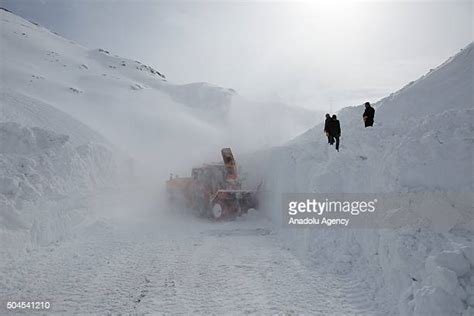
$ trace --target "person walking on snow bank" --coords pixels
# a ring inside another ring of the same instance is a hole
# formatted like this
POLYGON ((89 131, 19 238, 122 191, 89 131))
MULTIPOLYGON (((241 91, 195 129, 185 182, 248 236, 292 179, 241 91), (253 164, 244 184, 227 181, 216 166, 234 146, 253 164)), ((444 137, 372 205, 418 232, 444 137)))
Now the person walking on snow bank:
POLYGON ((326 117, 325 122, 324 128, 324 132, 328 138, 328 143, 331 145, 335 144, 334 143, 334 138, 330 135, 329 128, 331 120, 332 120, 330 114, 327 113, 325 116, 326 117))
POLYGON ((329 134, 332 140, 333 143, 335 138, 336 147, 336 150, 339 151, 339 139, 341 135, 341 129, 339 120, 337 120, 337 116, 335 115, 333 115, 331 121, 330 119, 329 124, 328 131, 329 129, 329 134))
POLYGON ((373 126, 374 121, 375 109, 371 106, 369 102, 366 102, 365 105, 365 110, 363 114, 363 118, 365 125, 365 127, 373 126))

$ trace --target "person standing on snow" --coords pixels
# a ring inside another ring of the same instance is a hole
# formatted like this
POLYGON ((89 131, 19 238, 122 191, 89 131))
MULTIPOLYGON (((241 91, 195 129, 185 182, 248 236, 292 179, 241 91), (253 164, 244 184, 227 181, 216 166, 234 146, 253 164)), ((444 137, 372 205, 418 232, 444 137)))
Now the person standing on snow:
POLYGON ((341 129, 339 120, 337 120, 337 116, 335 115, 333 115, 331 120, 329 124, 329 133, 331 137, 331 138, 335 139, 336 146, 336 150, 339 151, 339 139, 341 135, 341 129))
POLYGON ((371 106, 369 102, 366 102, 365 105, 365 110, 363 114, 363 118, 365 125, 365 127, 373 126, 374 121, 375 109, 371 106))
POLYGON ((335 144, 334 143, 334 139, 331 135, 329 131, 329 128, 331 120, 332 120, 330 114, 327 113, 325 116, 326 117, 325 122, 324 128, 324 132, 328 138, 328 143, 331 145, 335 144))

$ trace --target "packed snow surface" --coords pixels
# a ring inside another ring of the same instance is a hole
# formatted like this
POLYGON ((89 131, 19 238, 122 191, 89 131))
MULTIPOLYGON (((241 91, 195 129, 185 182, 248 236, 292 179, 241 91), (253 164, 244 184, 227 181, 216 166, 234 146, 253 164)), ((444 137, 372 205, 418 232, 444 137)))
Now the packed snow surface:
MULTIPOLYGON (((335 275, 326 275, 314 265, 301 262, 279 238, 278 231, 271 222, 257 214, 249 214, 236 221, 218 224, 204 220, 197 220, 186 214, 161 214, 155 218, 149 216, 147 221, 127 218, 100 219, 75 228, 74 233, 82 237, 28 251, 28 256, 6 258, 2 260, 0 268, 11 273, 1 273, 0 296, 8 300, 30 297, 51 302, 53 314, 75 313, 116 314, 146 314, 150 313, 177 314, 335 314, 374 314, 382 308, 374 305, 370 297, 363 294, 364 284, 335 275)), ((110 211, 117 212, 116 204, 110 211)))

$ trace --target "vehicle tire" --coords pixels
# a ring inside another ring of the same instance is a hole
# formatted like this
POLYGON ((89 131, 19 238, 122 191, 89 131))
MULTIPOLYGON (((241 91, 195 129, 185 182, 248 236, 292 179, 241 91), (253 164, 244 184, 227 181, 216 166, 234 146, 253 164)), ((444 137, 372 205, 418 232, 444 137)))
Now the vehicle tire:
POLYGON ((220 219, 223 217, 224 213, 224 209, 222 205, 218 202, 217 202, 213 204, 212 208, 210 214, 211 212, 211 217, 216 220, 220 219))

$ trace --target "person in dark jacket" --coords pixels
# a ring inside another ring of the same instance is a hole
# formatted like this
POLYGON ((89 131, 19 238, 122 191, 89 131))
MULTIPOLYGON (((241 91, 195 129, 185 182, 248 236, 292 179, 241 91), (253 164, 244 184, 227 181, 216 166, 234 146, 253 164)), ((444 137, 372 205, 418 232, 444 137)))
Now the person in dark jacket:
POLYGON ((363 118, 365 125, 365 127, 373 126, 374 121, 375 109, 371 106, 369 102, 366 102, 365 105, 365 110, 363 114, 363 118))
POLYGON ((330 114, 327 113, 325 116, 326 117, 325 122, 324 129, 324 133, 327 135, 328 139, 328 143, 331 145, 335 144, 334 143, 334 139, 329 132, 329 128, 331 120, 332 120, 330 114))
POLYGON ((329 125, 329 133, 331 136, 331 137, 335 139, 336 149, 338 152, 339 150, 339 139, 341 135, 341 129, 339 120, 337 120, 337 116, 335 115, 333 115, 329 125))

